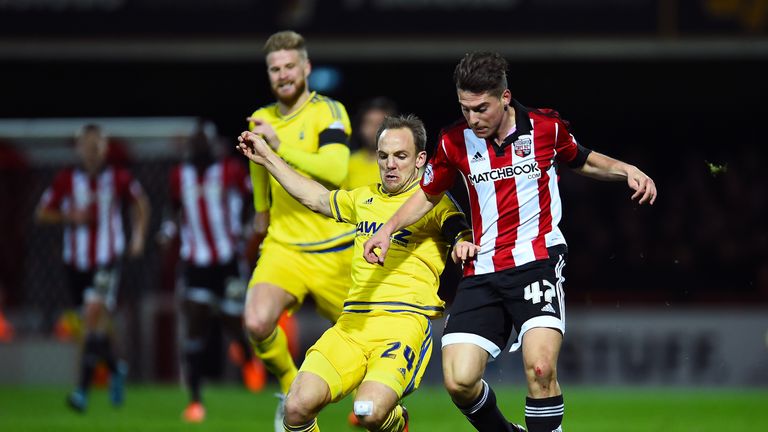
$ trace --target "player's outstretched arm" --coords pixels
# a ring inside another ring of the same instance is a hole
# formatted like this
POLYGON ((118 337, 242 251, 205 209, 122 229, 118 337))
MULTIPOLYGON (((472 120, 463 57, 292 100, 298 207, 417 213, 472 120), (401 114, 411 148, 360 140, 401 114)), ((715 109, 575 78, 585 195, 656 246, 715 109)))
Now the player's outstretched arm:
POLYGON ((575 170, 577 173, 600 180, 609 181, 618 181, 625 180, 630 188, 634 191, 631 199, 638 199, 638 204, 648 203, 653 206, 657 196, 657 190, 654 181, 637 167, 596 152, 592 151, 588 156, 584 165, 575 170))
POLYGON ((329 191, 319 183, 315 181, 302 176, 293 169, 272 150, 262 137, 246 130, 238 138, 239 143, 235 148, 254 163, 264 166, 271 175, 284 187, 287 192, 303 205, 316 212, 331 218, 329 202, 329 191))
POLYGON ((435 196, 429 195, 422 191, 421 193, 414 193, 395 213, 364 245, 363 255, 367 262, 374 264, 383 264, 390 244, 390 237, 393 233, 402 228, 410 225, 416 222, 429 212, 442 198, 442 194, 435 196), (378 254, 374 250, 378 248, 380 250, 378 254))

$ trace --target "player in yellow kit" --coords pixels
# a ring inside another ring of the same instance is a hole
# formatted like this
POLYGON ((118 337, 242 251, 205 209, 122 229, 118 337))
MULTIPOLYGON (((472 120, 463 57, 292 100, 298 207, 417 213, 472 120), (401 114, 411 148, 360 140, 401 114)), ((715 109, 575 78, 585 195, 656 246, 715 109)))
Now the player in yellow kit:
POLYGON ((352 264, 352 285, 339 320, 310 348, 286 399, 284 430, 290 432, 319 431, 316 418, 323 406, 339 400, 356 389, 354 411, 363 427, 373 431, 394 432, 407 431, 407 413, 399 403, 400 399, 417 388, 431 354, 431 319, 442 316, 445 304, 437 295, 439 280, 448 253, 454 243, 466 244, 471 234, 465 218, 450 198, 443 199, 427 218, 392 235, 391 259, 382 266, 367 263, 362 255, 362 245, 409 197, 419 190, 419 170, 426 162, 426 133, 420 119, 411 116, 387 118, 379 130, 377 141, 381 184, 360 187, 351 191, 335 190, 329 192, 327 188, 296 173, 255 134, 246 132, 241 135, 238 149, 252 161, 264 166, 298 201, 312 210, 341 222, 356 223, 355 252, 352 264))
MULTIPOLYGON (((355 226, 337 223, 307 209, 290 196, 261 165, 250 164, 256 210, 255 227, 257 234, 266 234, 259 259, 249 284, 244 316, 245 324, 254 346, 254 350, 268 369, 278 378, 282 392, 286 393, 298 370, 290 354, 285 333, 276 323, 283 311, 295 311, 307 295, 312 295, 321 315, 335 322, 340 313, 350 285, 350 266, 355 226)), ((336 101, 309 91, 307 81, 311 68, 302 36, 292 31, 274 33, 264 45, 269 81, 277 102, 257 110, 248 118, 250 130, 263 138, 273 151, 298 170, 302 175, 334 188, 340 186, 347 176, 349 153, 347 142, 351 130, 349 118, 343 105, 336 101)), ((281 404, 276 415, 276 428, 282 429, 281 404)))

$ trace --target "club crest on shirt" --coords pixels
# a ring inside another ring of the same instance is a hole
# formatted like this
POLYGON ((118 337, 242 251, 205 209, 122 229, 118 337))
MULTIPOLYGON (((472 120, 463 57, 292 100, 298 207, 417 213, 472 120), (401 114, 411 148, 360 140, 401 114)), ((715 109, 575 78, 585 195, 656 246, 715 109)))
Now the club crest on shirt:
POLYGON ((531 154, 531 146, 532 142, 530 138, 518 138, 513 144, 514 153, 519 157, 525 157, 531 154))
POLYGON ((423 176, 423 185, 425 186, 429 184, 433 181, 434 177, 433 168, 431 163, 428 163, 425 168, 425 170, 423 176))

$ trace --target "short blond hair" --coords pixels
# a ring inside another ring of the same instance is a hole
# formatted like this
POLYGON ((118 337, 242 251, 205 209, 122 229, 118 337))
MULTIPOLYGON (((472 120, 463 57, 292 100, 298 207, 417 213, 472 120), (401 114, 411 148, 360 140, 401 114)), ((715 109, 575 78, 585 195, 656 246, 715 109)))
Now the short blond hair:
POLYGON ((290 30, 285 30, 272 34, 265 43, 263 49, 265 56, 273 52, 283 50, 296 50, 302 58, 306 60, 308 57, 304 38, 300 34, 290 30))

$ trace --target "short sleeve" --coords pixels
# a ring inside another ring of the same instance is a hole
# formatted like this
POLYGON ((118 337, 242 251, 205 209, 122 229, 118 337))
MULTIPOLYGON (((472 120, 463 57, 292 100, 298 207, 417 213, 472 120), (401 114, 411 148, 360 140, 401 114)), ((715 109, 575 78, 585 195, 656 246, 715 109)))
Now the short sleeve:
POLYGON ((582 166, 585 162, 587 157, 591 151, 579 145, 575 138, 568 129, 567 123, 558 117, 554 117, 555 137, 555 148, 557 156, 557 160, 564 163, 573 168, 582 166))
POLYGON ((339 222, 356 223, 356 219, 354 209, 354 200, 352 191, 338 190, 334 190, 329 193, 329 202, 331 214, 334 219, 339 222))
POLYGON ((339 144, 348 145, 349 137, 351 133, 351 124, 345 107, 339 102, 329 98, 324 98, 318 111, 319 113, 317 120, 319 124, 318 148, 330 144, 339 144))
POLYGON ((57 174, 53 182, 44 192, 39 203, 39 207, 50 210, 59 209, 64 198, 68 191, 68 180, 72 176, 66 171, 62 171, 57 174))
POLYGON ((446 191, 452 187, 455 181, 456 173, 456 168, 451 165, 447 155, 446 146, 449 142, 446 135, 441 135, 435 150, 434 154, 426 166, 421 181, 421 187, 424 192, 430 195, 438 195, 446 191))

